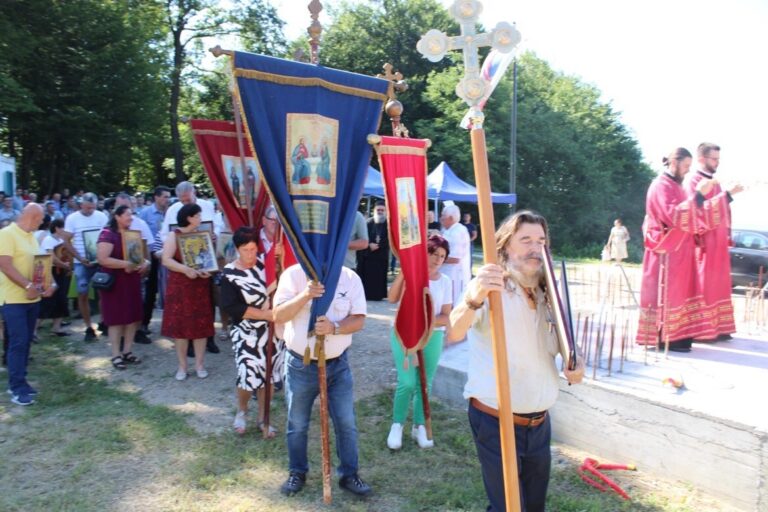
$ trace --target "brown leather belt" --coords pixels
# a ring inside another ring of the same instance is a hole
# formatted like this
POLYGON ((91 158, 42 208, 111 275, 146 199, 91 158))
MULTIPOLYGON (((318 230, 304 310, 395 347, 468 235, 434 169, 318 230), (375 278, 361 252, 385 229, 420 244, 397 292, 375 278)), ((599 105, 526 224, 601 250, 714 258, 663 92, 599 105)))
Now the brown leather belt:
MULTIPOLYGON (((542 414, 536 415, 530 417, 516 414, 513 414, 513 421, 515 425, 531 428, 535 427, 541 424, 545 421, 547 414, 545 410, 542 414)), ((484 404, 472 396, 470 399, 470 405, 480 411, 497 418, 499 417, 498 410, 484 404)))

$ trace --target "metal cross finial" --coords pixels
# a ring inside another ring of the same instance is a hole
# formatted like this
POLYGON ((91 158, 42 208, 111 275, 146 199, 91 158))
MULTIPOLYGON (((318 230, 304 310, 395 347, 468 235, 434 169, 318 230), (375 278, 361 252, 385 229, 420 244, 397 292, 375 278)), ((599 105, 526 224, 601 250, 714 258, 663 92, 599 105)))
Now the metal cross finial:
POLYGON ((308 4, 308 8, 313 23, 308 27, 307 31, 310 37, 309 42, 311 50, 310 60, 312 64, 319 65, 319 53, 320 41, 322 30, 322 26, 318 20, 319 14, 323 7, 319 0, 313 0, 308 4))
POLYGON ((488 45, 502 53, 511 52, 521 39, 521 35, 514 25, 500 21, 490 33, 476 34, 475 25, 482 10, 482 4, 476 0, 455 0, 449 10, 453 18, 459 22, 462 35, 450 37, 435 28, 429 31, 417 42, 417 49, 424 57, 433 62, 439 62, 449 50, 462 50, 465 68, 465 75, 456 87, 456 94, 468 104, 472 113, 473 123, 476 118, 482 122, 482 113, 477 107, 488 85, 480 75, 478 48, 488 45))
POLYGON ((389 100, 385 107, 385 111, 390 117, 392 125, 392 132, 394 136, 409 138, 409 132, 406 126, 400 122, 403 106, 401 102, 397 100, 395 92, 401 93, 408 89, 408 85, 403 79, 402 73, 398 72, 392 73, 393 67, 389 62, 383 65, 384 74, 377 74, 377 78, 381 78, 389 81, 388 94, 389 100))

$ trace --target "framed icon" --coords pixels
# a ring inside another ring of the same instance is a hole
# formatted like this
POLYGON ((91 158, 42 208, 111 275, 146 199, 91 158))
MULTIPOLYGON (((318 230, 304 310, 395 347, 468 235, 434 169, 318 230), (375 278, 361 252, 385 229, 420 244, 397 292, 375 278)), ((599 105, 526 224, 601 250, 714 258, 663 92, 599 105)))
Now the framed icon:
POLYGON ((143 263, 144 259, 144 248, 140 230, 127 230, 122 233, 122 239, 123 259, 137 266, 143 263))
POLYGON ((196 270, 210 272, 216 272, 219 270, 216 258, 215 250, 210 233, 205 232, 178 233, 177 238, 177 242, 182 259, 183 264, 196 270))
POLYGON ((53 284, 52 267, 52 254, 45 254, 43 255, 35 255, 33 263, 32 282, 34 287, 41 291, 48 289, 53 284))
POLYGON ((82 234, 84 245, 84 256, 87 261, 91 263, 97 262, 97 247, 98 239, 102 230, 100 229, 92 229, 88 230, 84 230, 82 234))

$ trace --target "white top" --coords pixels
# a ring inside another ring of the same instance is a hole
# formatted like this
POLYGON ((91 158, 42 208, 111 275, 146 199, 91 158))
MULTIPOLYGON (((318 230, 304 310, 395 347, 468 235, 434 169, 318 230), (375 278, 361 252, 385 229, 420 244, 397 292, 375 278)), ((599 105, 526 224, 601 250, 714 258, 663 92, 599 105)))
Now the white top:
MULTIPOLYGON (((442 306, 446 304, 451 305, 453 304, 452 291, 452 284, 450 279, 443 274, 439 274, 439 278, 436 280, 429 280, 429 287, 433 302, 434 314, 437 315, 441 312, 442 306)), ((445 331, 445 326, 437 326, 434 330, 445 331)))
MULTIPOLYGON (((355 272, 343 266, 336 288, 334 298, 325 316, 332 322, 338 322, 351 315, 366 315, 366 300, 361 280, 355 272)), ((316 359, 314 352, 315 338, 307 338, 312 301, 310 299, 294 318, 285 323, 284 337, 287 348, 302 355, 309 344, 312 359, 316 359)), ((281 275, 275 295, 273 304, 279 305, 297 296, 306 288, 308 280, 306 275, 300 265, 295 264, 284 271, 281 275)), ((340 334, 338 335, 326 335, 326 359, 334 358, 340 356, 352 343, 352 334, 340 334)))
POLYGON ((440 271, 451 279, 453 286, 453 301, 454 305, 458 304, 463 294, 464 290, 471 278, 470 243, 469 235, 467 229, 458 222, 443 231, 443 237, 448 241, 450 250, 448 256, 450 258, 458 258, 460 263, 444 263, 441 268, 440 271))
MULTIPOLYGON (((537 289, 537 307, 535 311, 529 308, 523 290, 513 286, 502 294, 502 302, 509 371, 512 410, 517 413, 533 413, 547 410, 554 404, 558 395, 558 371, 555 364, 555 356, 560 352, 555 334, 549 331, 548 314, 543 292, 537 289)), ((464 397, 468 399, 473 397, 490 407, 498 409, 497 393, 488 305, 487 300, 481 309, 475 311, 475 319, 468 333, 469 350, 468 379, 464 389, 464 397)))
POLYGON ((84 240, 82 234, 83 231, 95 229, 101 230, 108 222, 107 216, 102 212, 98 210, 94 210, 91 215, 87 216, 83 215, 80 211, 75 212, 66 217, 64 230, 73 234, 72 244, 77 253, 81 258, 85 258, 84 247, 84 240))
POLYGON ((40 244, 40 250, 42 254, 48 253, 53 251, 57 247, 63 243, 63 241, 54 237, 53 235, 49 234, 42 241, 40 244))
MULTIPOLYGON (((195 203, 201 207, 201 221, 204 222, 208 221, 213 222, 214 234, 216 237, 220 234, 222 227, 220 220, 217 220, 215 209, 213 203, 207 200, 199 198, 195 198, 195 203)), ((179 201, 167 208, 160 232, 160 236, 164 242, 169 232, 169 225, 178 223, 177 219, 179 211, 184 205, 179 201)))

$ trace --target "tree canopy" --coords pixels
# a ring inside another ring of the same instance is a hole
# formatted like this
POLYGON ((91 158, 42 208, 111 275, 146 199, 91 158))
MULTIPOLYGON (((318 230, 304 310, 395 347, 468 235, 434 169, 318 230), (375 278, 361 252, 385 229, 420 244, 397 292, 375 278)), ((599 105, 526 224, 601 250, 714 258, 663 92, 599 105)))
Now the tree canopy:
MULTIPOLYGON (((238 35, 236 47, 279 57, 306 45, 305 37, 288 43, 282 33, 284 23, 268 0, 253 0, 223 4, 210 0, 7 0, 0 4, 0 150, 17 158, 20 184, 44 193, 65 187, 105 192, 130 187, 145 188, 190 177, 201 183, 205 176, 182 116, 232 119, 226 62, 203 66, 205 38, 238 35)), ((644 208, 644 193, 652 174, 616 111, 600 98, 599 89, 557 71, 530 52, 518 58, 517 208, 533 208, 549 218, 554 246, 571 254, 594 249, 606 240, 612 219, 620 216, 631 229, 640 226, 644 208)), ((474 182, 469 133, 457 127, 467 108, 454 92, 463 70, 459 53, 434 64, 421 57, 414 46, 423 33, 432 27, 456 35, 460 29, 437 0, 372 0, 364 3, 345 1, 330 11, 334 22, 325 28, 320 55, 322 65, 372 75, 380 73, 385 62, 404 74, 410 89, 398 96, 406 108, 402 119, 414 137, 431 138, 430 165, 445 160, 465 181, 474 182)), ((486 135, 493 190, 509 191, 512 73, 508 71, 486 106, 486 135)), ((510 211, 497 208, 497 221, 510 211)), ((381 133, 390 132, 386 122, 381 133)))

